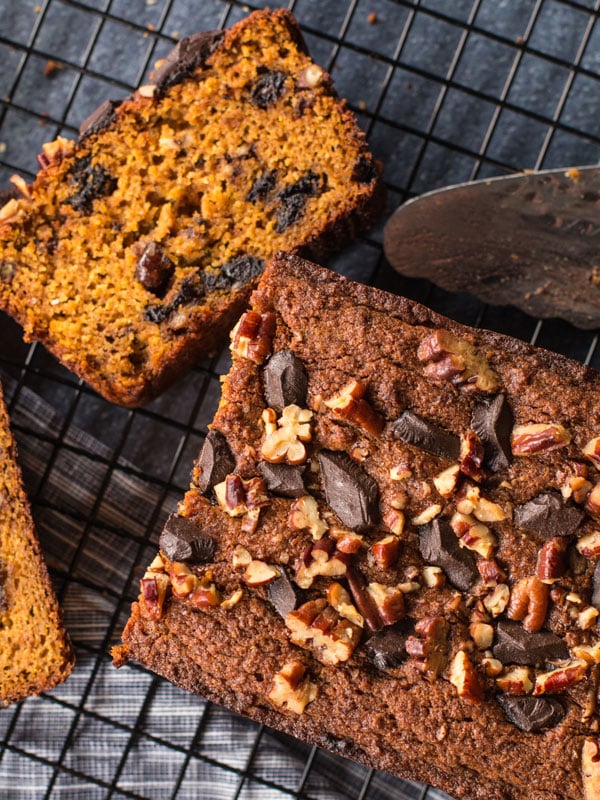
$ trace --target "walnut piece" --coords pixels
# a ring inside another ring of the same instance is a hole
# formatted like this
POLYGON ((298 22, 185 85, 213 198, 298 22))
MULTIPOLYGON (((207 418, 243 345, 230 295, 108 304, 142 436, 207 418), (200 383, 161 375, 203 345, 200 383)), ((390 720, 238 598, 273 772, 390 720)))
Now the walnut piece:
POLYGON ((470 703, 478 703, 483 701, 483 686, 480 677, 467 653, 463 650, 459 650, 456 654, 451 662, 449 680, 455 686, 458 696, 470 703))
POLYGON ((571 440, 571 434, 561 424, 541 423, 528 424, 515 426, 511 434, 511 447, 513 455, 520 456, 535 455, 547 452, 567 445, 571 440))
POLYGON ((507 611, 508 618, 522 622, 523 628, 529 632, 536 632, 540 630, 545 622, 549 599, 549 586, 541 581, 535 576, 531 576, 519 580, 513 587, 507 611))
POLYGON ((324 400, 324 405, 337 415, 350 421, 358 424, 371 434, 377 436, 381 433, 385 424, 384 418, 372 408, 370 404, 363 398, 367 388, 367 383, 357 379, 353 379, 342 388, 338 393, 328 400, 324 400))
POLYGON ((286 461, 291 464, 302 464, 306 459, 306 450, 304 443, 309 442, 312 437, 310 423, 313 413, 310 409, 301 409, 298 405, 292 404, 284 408, 278 422, 278 428, 267 435, 260 451, 266 460, 272 463, 280 463, 286 461))
POLYGON ((310 680, 306 674, 306 669, 300 661, 294 660, 285 664, 274 676, 272 688, 267 697, 274 705, 281 709, 288 710, 299 715, 303 713, 307 705, 315 700, 318 694, 318 686, 310 680))
POLYGON ((334 665, 349 659, 360 640, 362 632, 360 627, 342 616, 322 597, 305 603, 295 610, 287 614, 284 621, 291 634, 291 643, 314 652, 316 658, 327 665, 334 665))
POLYGON ((486 392, 497 392, 501 387, 501 381, 497 374, 491 367, 486 357, 477 351, 474 345, 457 337, 445 330, 439 329, 428 335, 420 344, 417 351, 417 357, 422 362, 428 362, 424 370, 425 375, 436 380, 449 381, 454 384, 486 392))
POLYGON ((272 342, 275 330, 275 315, 271 313, 261 314, 254 311, 249 311, 243 314, 231 333, 231 350, 234 355, 250 359, 260 365, 272 349, 272 342))

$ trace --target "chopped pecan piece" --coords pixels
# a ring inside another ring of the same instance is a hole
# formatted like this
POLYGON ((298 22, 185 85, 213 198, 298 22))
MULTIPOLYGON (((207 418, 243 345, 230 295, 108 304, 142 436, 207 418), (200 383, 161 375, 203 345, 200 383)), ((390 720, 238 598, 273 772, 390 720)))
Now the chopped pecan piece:
POLYGON ((538 674, 536 678, 533 694, 536 695, 547 693, 551 694, 564 691, 581 681, 586 676, 588 665, 584 660, 577 659, 570 662, 566 665, 547 672, 538 674))
POLYGON ((497 545, 497 539, 487 526, 470 516, 455 512, 450 521, 451 526, 458 537, 465 547, 478 553, 485 559, 489 559, 492 555, 497 545))
POLYGON ((245 312, 231 333, 231 351, 235 355, 249 359, 260 365, 272 349, 272 342, 275 331, 275 315, 271 313, 261 314, 254 311, 245 312))
POLYGON ((597 467, 600 468, 600 437, 595 437, 588 441, 582 450, 583 454, 597 467))
POLYGON ((306 459, 306 449, 304 444, 312 439, 310 424, 313 414, 309 409, 303 409, 293 404, 284 408, 278 422, 278 428, 267 435, 261 449, 261 453, 266 460, 273 463, 279 463, 285 461, 291 464, 302 464, 306 459))
POLYGON ((422 526, 427 524, 437 517, 442 512, 442 505, 435 503, 428 506, 422 511, 411 519, 411 523, 416 526, 422 526))
POLYGON ((305 529, 309 530, 312 536, 315 541, 319 540, 327 530, 327 525, 321 518, 315 498, 310 495, 306 495, 299 498, 292 504, 288 517, 288 525, 295 530, 301 530, 305 529))
POLYGON ((362 629, 364 626, 364 619, 352 603, 349 594, 340 583, 334 581, 329 586, 327 590, 327 601, 341 616, 351 621, 362 629))
POLYGON ((254 559, 246 567, 244 577, 245 583, 249 586, 264 586, 276 580, 281 574, 279 568, 262 561, 254 559))
POLYGON ((285 664, 280 671, 274 675, 272 688, 267 697, 273 704, 279 708, 290 711, 298 715, 302 714, 309 703, 315 700, 318 694, 318 686, 310 680, 306 673, 306 669, 300 661, 295 660, 285 664))
POLYGON ((600 531, 591 531, 591 532, 581 537, 577 542, 576 547, 577 551, 587 558, 595 558, 600 556, 600 531))
POLYGON ((423 618, 416 623, 415 628, 416 636, 410 636, 406 641, 406 650, 411 659, 413 659, 418 670, 423 673, 428 680, 433 681, 440 675, 446 665, 448 657, 448 641, 449 625, 442 616, 430 616, 423 618))
POLYGON ((479 438, 471 429, 460 435, 460 452, 459 457, 460 467, 460 471, 477 482, 480 482, 484 476, 483 468, 484 454, 484 448, 479 438))
POLYGON ((533 423, 515 426, 511 434, 511 446, 513 454, 518 456, 535 455, 548 452, 567 445, 571 440, 571 435, 568 430, 559 424, 543 423, 533 423))
POLYGON ((473 703, 478 703, 483 701, 483 687, 481 679, 467 653, 463 650, 459 650, 456 654, 451 663, 449 680, 455 686, 458 696, 467 701, 473 703))
POLYGON ((508 578, 504 571, 492 557, 491 559, 477 560, 477 568, 484 583, 488 585, 503 583, 508 578))
POLYGON ((500 583, 483 599, 483 603, 486 610, 490 613, 492 617, 498 617, 506 608, 509 602, 510 596, 510 590, 507 584, 500 583))
POLYGON ((478 352, 472 344, 455 336, 446 330, 440 329, 428 335, 420 344, 417 351, 417 356, 421 362, 428 362, 424 370, 425 375, 436 380, 449 381, 454 384, 487 392, 497 392, 501 387, 501 381, 497 374, 490 366, 486 357, 478 352))
POLYGON ((456 489, 459 475, 461 470, 460 464, 453 464, 453 465, 444 470, 433 478, 434 485, 439 494, 446 499, 450 498, 454 493, 456 489))
POLYGON ((584 800, 598 800, 600 797, 600 745, 597 738, 592 737, 586 737, 582 748, 581 763, 584 800))
POLYGON ((246 480, 235 474, 226 476, 225 481, 213 486, 214 492, 220 507, 230 516, 235 517, 243 516, 242 529, 247 532, 252 533, 257 529, 261 508, 270 504, 270 499, 266 491, 265 483, 262 478, 256 477, 246 480))
POLYGON ((517 695, 522 695, 531 693, 534 687, 534 685, 531 679, 532 675, 531 668, 524 666, 517 666, 507 670, 500 676, 496 678, 496 684, 501 691, 508 694, 517 695))
POLYGON ((302 589, 308 589, 312 585, 314 578, 318 576, 331 577, 342 577, 347 573, 348 556, 337 549, 335 540, 326 534, 307 548, 296 568, 295 581, 302 589))
POLYGON ((404 618, 405 614, 404 592, 400 586, 389 586, 376 582, 372 582, 367 585, 366 589, 372 600, 379 616, 384 626, 390 625, 404 618))
POLYGON ((492 646, 494 634, 494 627, 488 623, 482 622, 472 622, 469 628, 469 632, 478 649, 483 650, 487 650, 492 646))
POLYGON ((520 580, 513 586, 510 602, 506 613, 510 619, 522 621, 524 629, 530 632, 535 632, 540 630, 545 622, 549 599, 549 586, 541 582, 535 575, 520 580))
POLYGON ((304 604, 294 611, 288 613, 285 619, 285 624, 291 632, 291 642, 299 646, 313 651, 317 659, 328 665, 334 665, 349 659, 360 640, 362 631, 360 627, 342 616, 321 597, 316 600, 311 600, 304 604))
POLYGON ((358 424, 371 434, 377 436, 381 433, 385 424, 384 418, 376 412, 364 397, 368 384, 358 379, 353 379, 342 388, 339 393, 324 401, 324 405, 339 416, 350 421, 358 424))
POLYGON ((423 567, 422 572, 423 581, 426 587, 431 588, 440 588, 444 585, 446 580, 444 572, 440 567, 427 565, 428 566, 423 567))
POLYGON ((167 595, 170 585, 170 580, 168 575, 165 570, 165 565, 159 554, 154 560, 140 581, 140 588, 141 592, 140 601, 140 610, 142 615, 151 619, 158 620, 162 618, 164 611, 164 607, 167 595))
POLYGON ((600 517, 600 482, 597 482, 590 490, 585 499, 585 510, 591 515, 595 517, 600 517))
POLYGON ((401 535, 404 529, 405 523, 405 516, 403 512, 392 507, 384 516, 383 519, 384 524, 397 536, 401 535))
POLYGON ((394 535, 389 535, 371 545, 371 553, 376 564, 383 569, 388 569, 394 565, 398 559, 400 551, 400 546, 399 539, 394 535))

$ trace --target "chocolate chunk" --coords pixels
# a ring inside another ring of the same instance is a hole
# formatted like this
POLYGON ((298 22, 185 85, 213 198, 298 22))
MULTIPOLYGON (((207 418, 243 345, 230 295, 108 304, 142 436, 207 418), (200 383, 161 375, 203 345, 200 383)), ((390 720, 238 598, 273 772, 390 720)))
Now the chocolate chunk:
POLYGON ((165 253, 161 245, 156 242, 149 242, 143 250, 138 260, 136 267, 136 277, 145 288, 156 295, 161 296, 164 292, 171 277, 175 269, 175 264, 165 253))
POLYGON ((262 273, 265 265, 263 260, 249 255, 239 255, 222 264, 218 274, 210 273, 203 273, 204 284, 207 291, 212 291, 218 289, 228 289, 240 287, 248 283, 262 273))
POLYGON ((270 70, 264 67, 259 67, 258 71, 259 75, 258 79, 253 84, 250 95, 251 102, 256 106, 264 110, 275 103, 283 93, 285 85, 286 74, 280 71, 270 70))
POLYGON ((511 464, 512 456, 510 437, 514 422, 513 414, 503 393, 493 397, 480 399, 476 402, 473 411, 471 421, 471 427, 478 436, 484 446, 484 465, 494 472, 500 471, 507 468, 511 464))
POLYGON ((195 482, 200 491, 205 494, 211 490, 215 485, 224 481, 226 477, 234 471, 236 466, 236 461, 225 436, 219 431, 212 429, 207 434, 202 448, 194 466, 194 472, 199 474, 195 482))
POLYGON ((214 555, 215 547, 214 540, 188 519, 174 513, 170 515, 165 524, 159 540, 159 547, 170 561, 193 563, 201 563, 211 561, 214 555))
POLYGON ((80 141, 87 136, 96 133, 109 126, 116 116, 115 111, 120 106, 122 101, 110 100, 106 100, 81 123, 79 129, 79 139, 80 141))
POLYGON ((445 520, 436 519, 431 522, 418 528, 420 552, 425 561, 443 569, 449 581, 457 588, 463 591, 468 590, 475 582, 479 575, 473 553, 469 550, 460 546, 459 541, 449 523, 445 520))
POLYGON ((267 363, 264 369, 265 398, 268 405, 276 411, 281 412, 286 406, 294 404, 304 408, 306 404, 308 380, 305 368, 301 360, 290 350, 282 350, 273 355, 267 363))
POLYGON ((276 170, 271 170, 260 175, 255 179, 251 188, 246 197, 246 201, 253 203, 265 198, 275 187, 276 183, 276 170))
POLYGON ((283 570, 281 576, 267 586, 268 599, 274 607, 281 617, 285 618, 286 615, 298 607, 300 594, 293 585, 284 570, 283 570))
POLYGON ((504 664, 514 664, 536 666, 541 666, 547 662, 551 662, 569 658, 569 651, 564 642, 561 638, 549 631, 542 631, 531 633, 527 632, 520 623, 505 620, 498 621, 496 632, 496 642, 493 648, 494 656, 504 664))
POLYGON ((357 532, 365 532, 377 523, 379 517, 378 498, 378 486, 374 479, 369 475, 346 453, 322 450, 318 456, 327 503, 337 515, 342 524, 357 532))
POLYGON ((498 695, 496 698, 509 721, 521 730, 528 733, 540 731, 544 728, 553 727, 563 720, 565 714, 565 710, 561 703, 555 698, 511 695, 498 695))
POLYGON ((91 165, 91 156, 85 156, 76 159, 70 173, 69 180, 69 185, 75 192, 64 201, 76 210, 84 214, 91 214, 93 206, 93 200, 110 194, 117 188, 117 180, 100 164, 91 165))
POLYGON ((538 495, 527 502, 515 508, 514 513, 514 523, 524 530, 538 533, 546 538, 551 538, 557 536, 567 536, 573 534, 583 519, 583 511, 575 507, 565 505, 561 495, 555 491, 538 495))
POLYGON ((406 646, 406 641, 412 629, 412 623, 408 620, 402 620, 392 625, 386 627, 369 638, 365 645, 365 651, 370 661, 380 670, 386 670, 400 666, 407 657, 406 646))
POLYGON ((593 575, 593 585, 591 601, 591 605, 600 610, 600 560, 596 564, 593 575))
POLYGON ((171 86, 182 81, 198 68, 205 66, 206 61, 218 45, 224 35, 222 31, 209 31, 198 33, 182 39, 166 57, 159 68, 153 75, 157 93, 161 94, 171 86))
POLYGON ((355 163, 351 177, 352 181, 365 184, 371 183, 377 176, 377 169, 373 160, 364 156, 360 156, 355 163))
POLYGON ((394 437, 429 453, 448 459, 454 460, 458 459, 460 451, 460 437, 449 432, 427 421, 409 410, 405 410, 397 420, 392 423, 392 433, 394 437))
POLYGON ((320 176, 310 170, 296 182, 283 188, 276 197, 281 205, 277 212, 276 232, 282 233, 299 219, 303 214, 307 198, 321 194, 327 183, 326 176, 320 176))
POLYGON ((304 467, 291 465, 281 463, 260 462, 258 466, 260 472, 265 481, 268 490, 274 494, 280 496, 292 498, 297 498, 306 494, 303 478, 304 467))

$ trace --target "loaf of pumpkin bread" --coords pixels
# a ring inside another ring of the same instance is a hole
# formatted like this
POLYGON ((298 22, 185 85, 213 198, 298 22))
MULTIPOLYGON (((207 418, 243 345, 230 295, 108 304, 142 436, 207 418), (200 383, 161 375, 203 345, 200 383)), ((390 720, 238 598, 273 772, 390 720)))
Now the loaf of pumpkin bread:
POLYGON ((69 676, 73 666, 73 652, 62 622, 60 613, 51 583, 43 560, 16 459, 16 449, 0 387, 0 705, 5 705, 48 690, 69 676))
POLYGON ((19 177, 13 179, 20 198, 12 197, 0 210, 0 306, 22 325, 27 338, 40 340, 65 364, 110 400, 131 407, 151 400, 187 368, 221 347, 269 258, 277 249, 307 254, 319 259, 341 247, 381 212, 384 196, 382 178, 355 118, 335 93, 330 76, 308 57, 298 25, 290 12, 257 11, 228 30, 197 34, 182 40, 157 67, 149 82, 121 102, 107 101, 83 123, 77 143, 62 138, 45 145, 39 159, 42 168, 31 186, 19 177))
POLYGON ((117 665, 133 658, 180 686, 284 732, 376 768, 440 787, 455 797, 476 800, 590 800, 600 799, 599 689, 600 663, 600 374, 580 364, 505 336, 459 325, 411 301, 358 284, 294 256, 279 254, 270 263, 231 337, 233 365, 223 387, 222 400, 193 471, 191 487, 161 533, 159 553, 141 580, 141 591, 114 657, 117 665))

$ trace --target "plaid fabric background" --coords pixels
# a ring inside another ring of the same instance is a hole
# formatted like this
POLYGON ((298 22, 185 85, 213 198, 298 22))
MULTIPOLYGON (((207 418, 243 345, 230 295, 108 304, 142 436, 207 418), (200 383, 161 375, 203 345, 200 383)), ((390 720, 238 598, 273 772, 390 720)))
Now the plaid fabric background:
MULTIPOLYGON (((227 355, 200 365, 147 408, 129 411, 112 407, 55 362, 40 346, 24 344, 18 327, 0 313, 0 369, 36 523, 79 660, 71 678, 52 692, 0 711, 0 799, 19 800, 122 798, 218 800, 289 798, 326 800, 439 800, 445 796, 434 789, 393 779, 279 736, 175 688, 137 666, 114 670, 107 654, 120 635, 142 571, 154 555, 160 527, 187 487, 190 470, 219 399, 219 376, 228 369, 227 355)), ((446 184, 518 170, 597 163, 600 159, 600 0, 283 0, 298 18, 314 60, 329 70, 385 168, 390 210, 409 197, 446 184)), ((0 188, 15 171, 31 180, 42 143, 58 135, 75 136, 80 122, 104 99, 122 97, 145 78, 151 65, 185 34, 229 25, 268 2, 231 0, 0 0, 0 188)), ((580 332, 555 319, 542 323, 516 311, 485 306, 467 295, 450 295, 422 281, 402 279, 384 261, 381 244, 384 219, 330 264, 350 277, 417 299, 460 321, 509 333, 598 366, 597 332, 580 332)))

